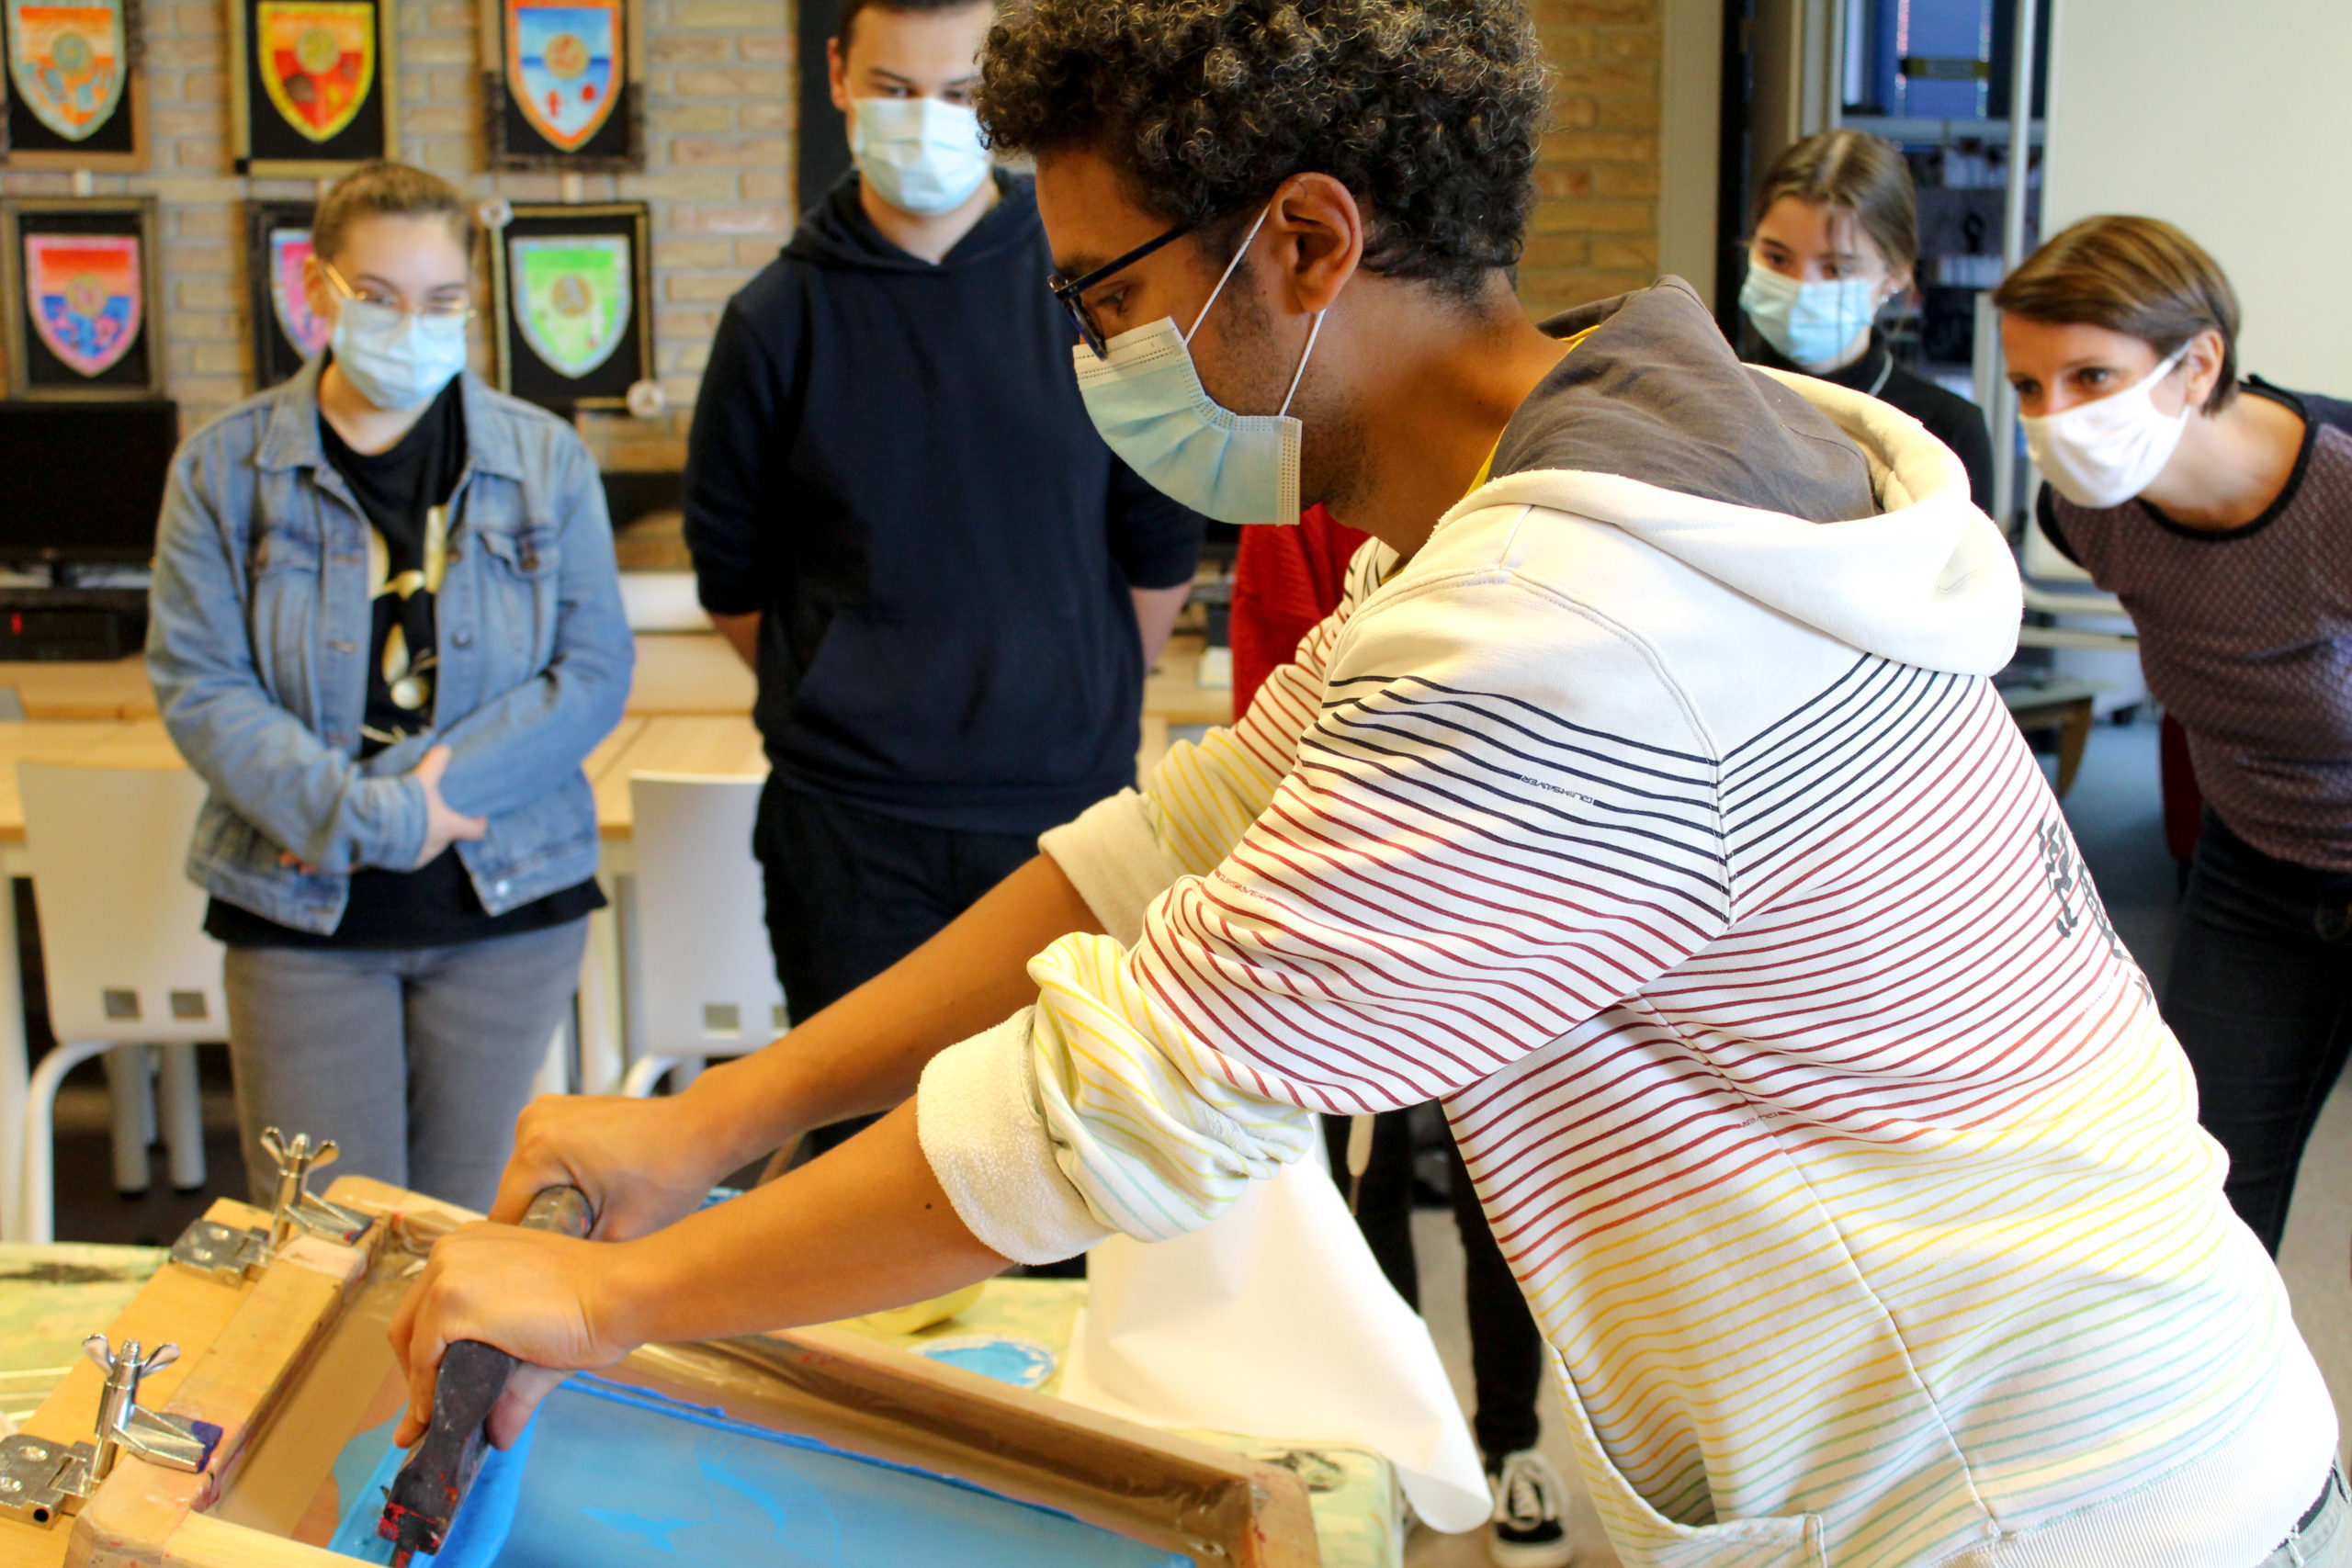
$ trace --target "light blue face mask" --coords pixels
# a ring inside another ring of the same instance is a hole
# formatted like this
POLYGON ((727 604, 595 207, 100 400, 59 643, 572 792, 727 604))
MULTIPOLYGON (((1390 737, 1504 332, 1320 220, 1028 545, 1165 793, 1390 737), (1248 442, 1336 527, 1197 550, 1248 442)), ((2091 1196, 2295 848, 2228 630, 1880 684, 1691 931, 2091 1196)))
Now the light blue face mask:
POLYGON ((1858 336, 1871 324, 1876 313, 1878 279, 1852 276, 1826 281, 1801 283, 1752 261, 1740 294, 1740 306, 1766 341, 1795 365, 1809 370, 1831 367, 1846 354, 1858 336))
POLYGON ((404 411, 420 406, 438 394, 467 365, 466 321, 463 316, 411 315, 398 309, 356 299, 344 299, 329 337, 335 364, 359 394, 379 410, 404 411))
POLYGON ((1190 330, 1181 333, 1170 317, 1110 339, 1100 360, 1081 343, 1072 350, 1080 394, 1092 422, 1113 451, 1157 490, 1206 517, 1230 524, 1296 524, 1299 513, 1299 454, 1304 427, 1287 414, 1319 333, 1324 312, 1317 311, 1281 412, 1272 415, 1238 415, 1213 400, 1201 382, 1187 346, 1267 219, 1261 213, 1190 330))
POLYGON ((854 100, 851 130, 852 151, 861 175, 888 205, 916 216, 933 216, 955 209, 970 198, 989 176, 991 162, 973 110, 933 98, 896 99, 865 98, 854 100))

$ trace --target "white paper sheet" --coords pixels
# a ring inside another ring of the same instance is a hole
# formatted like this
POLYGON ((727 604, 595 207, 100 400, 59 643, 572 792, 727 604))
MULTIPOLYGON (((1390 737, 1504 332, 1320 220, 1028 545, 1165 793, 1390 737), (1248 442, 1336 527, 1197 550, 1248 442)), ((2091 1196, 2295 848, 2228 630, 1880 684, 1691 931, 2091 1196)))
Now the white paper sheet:
POLYGON ((1351 1441, 1388 1457, 1415 1511, 1437 1530, 1464 1532, 1487 1523, 1492 1506, 1475 1442, 1426 1325, 1386 1282, 1329 1175, 1307 1159, 1258 1184, 1204 1230, 1153 1246, 1115 1235, 1089 1254, 1088 1306, 1077 1325, 1060 1393, 1074 1403, 1148 1425, 1208 1428, 1298 1443, 1351 1441))

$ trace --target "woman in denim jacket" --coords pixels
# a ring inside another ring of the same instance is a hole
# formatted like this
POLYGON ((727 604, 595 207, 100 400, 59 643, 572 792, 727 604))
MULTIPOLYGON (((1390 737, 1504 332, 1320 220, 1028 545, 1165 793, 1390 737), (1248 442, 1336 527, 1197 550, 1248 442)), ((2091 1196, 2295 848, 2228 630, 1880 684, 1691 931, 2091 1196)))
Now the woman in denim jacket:
POLYGON ((536 1070, 575 989, 588 912, 601 906, 594 800, 581 763, 621 716, 633 661, 597 470, 572 430, 464 370, 473 227, 458 192, 435 175, 394 164, 356 171, 322 198, 306 278, 311 308, 334 323, 329 349, 288 384, 247 401, 188 439, 175 458, 162 516, 147 657, 160 710, 176 746, 212 791, 198 820, 187 870, 211 896, 205 929, 222 941, 240 1122, 252 1188, 265 1202, 272 1187, 258 1137, 270 1124, 337 1141, 346 1168, 476 1208, 488 1207, 536 1070))

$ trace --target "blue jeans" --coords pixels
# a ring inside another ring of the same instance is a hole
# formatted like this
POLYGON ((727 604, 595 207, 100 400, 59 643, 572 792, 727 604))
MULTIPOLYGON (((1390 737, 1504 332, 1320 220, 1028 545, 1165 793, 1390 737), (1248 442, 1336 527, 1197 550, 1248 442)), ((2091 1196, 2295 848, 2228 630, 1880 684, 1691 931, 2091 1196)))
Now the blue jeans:
POLYGON ((2161 1011, 2195 1068, 2201 1122, 2229 1155, 2226 1193, 2240 1216, 2275 1256, 2282 1238, 2301 1154, 2352 1047, 2352 876, 2334 875, 2275 859, 2243 842, 2209 809, 2192 865, 2161 1011))
POLYGON ((320 1189, 342 1174, 361 1174, 477 1210, 487 1210, 512 1147, 514 1124, 578 982, 587 924, 583 920, 468 943, 413 950, 232 948, 226 953, 224 976, 240 1130, 254 1201, 266 1207, 275 1197, 274 1168, 258 1145, 266 1126, 336 1141, 341 1157, 320 1189))
POLYGON ((2352 1502, 2348 1502, 2345 1480, 2340 1466, 2331 1472, 2316 1512, 2299 1529, 2257 1564, 2256 1568, 2352 1568, 2352 1502))

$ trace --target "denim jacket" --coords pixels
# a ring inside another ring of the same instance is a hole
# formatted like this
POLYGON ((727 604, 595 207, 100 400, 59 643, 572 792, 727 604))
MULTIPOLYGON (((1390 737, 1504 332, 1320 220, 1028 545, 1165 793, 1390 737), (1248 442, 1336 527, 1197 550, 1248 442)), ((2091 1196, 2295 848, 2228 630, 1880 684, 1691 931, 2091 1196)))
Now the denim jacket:
POLYGON ((485 910, 499 915, 594 875, 599 850, 594 800, 582 763, 623 716, 634 656, 619 595, 611 530, 595 468, 575 433, 556 419, 465 374, 461 394, 469 457, 454 499, 446 570, 436 599, 438 656, 433 731, 359 759, 371 627, 367 516, 321 446, 317 358, 291 381, 243 403, 187 440, 174 460, 161 517, 146 656, 162 718, 181 754, 211 788, 197 825, 187 872, 207 892, 289 928, 329 934, 339 925, 355 868, 410 869, 423 848, 427 813, 423 787, 407 774, 435 743, 452 750, 441 790, 452 809, 488 818, 485 837, 456 847, 485 910), (278 863, 288 849, 317 874, 278 863))

